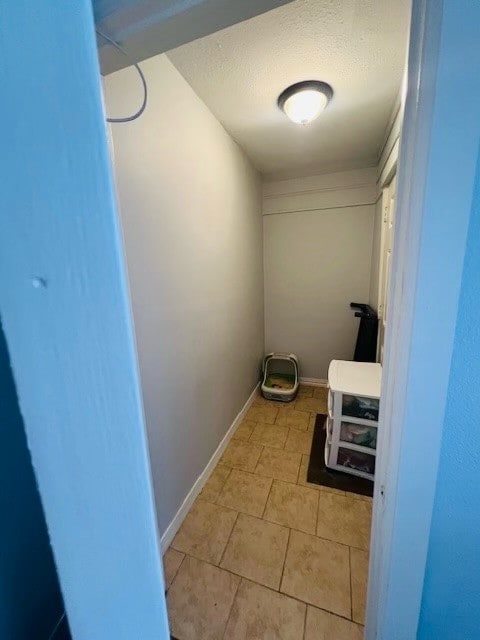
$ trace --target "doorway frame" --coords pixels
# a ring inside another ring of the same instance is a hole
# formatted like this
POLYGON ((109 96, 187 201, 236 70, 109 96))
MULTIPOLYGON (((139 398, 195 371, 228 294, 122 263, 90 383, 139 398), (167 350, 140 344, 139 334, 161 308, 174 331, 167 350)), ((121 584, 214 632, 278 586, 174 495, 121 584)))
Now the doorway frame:
POLYGON ((0 311, 17 393, 71 633, 76 640, 129 640, 136 638, 167 640, 169 636, 162 567, 126 275, 107 141, 91 0, 80 0, 69 7, 45 0, 34 7, 28 2, 5 2, 1 8, 4 99, 0 104, 4 149, 0 197, 0 311))
MULTIPOLYGON (((404 640, 416 637, 427 555, 431 515, 433 507, 444 410, 474 178, 479 124, 475 105, 468 100, 468 77, 477 71, 473 60, 461 55, 463 49, 458 46, 474 28, 474 0, 462 0, 462 11, 455 0, 413 0, 407 94, 398 165, 397 206, 394 255, 389 296, 389 316, 392 320, 387 332, 380 422, 390 425, 389 448, 384 450, 376 482, 366 626, 366 639, 404 640), (461 57, 462 74, 452 78, 449 66, 461 57), (435 407, 420 402, 431 393, 440 400, 435 407), (416 482, 416 469, 422 468, 421 483, 416 482), (426 444, 430 451, 427 465, 423 451, 426 444), (407 446, 413 433, 416 447, 407 446), (460 119, 452 131, 452 118, 460 119), (420 420, 423 429, 414 429, 420 420), (437 330, 432 335, 432 320, 437 330)), ((7 337, 36 469, 62 584, 71 586, 64 595, 75 630, 92 620, 91 591, 95 593, 95 580, 81 592, 74 579, 79 563, 70 572, 68 546, 79 532, 65 528, 65 512, 48 464, 56 461, 46 447, 45 436, 34 438, 39 412, 45 425, 58 419, 59 408, 46 400, 31 381, 34 349, 26 350, 22 332, 31 332, 36 352, 49 337, 48 331, 35 330, 32 315, 24 312, 22 326, 16 327, 17 299, 27 297, 24 287, 33 286, 37 308, 54 287, 34 270, 28 283, 18 278, 5 287, 11 295, 1 302, 7 317, 7 337)), ((159 558, 153 553, 157 544, 146 452, 131 327, 113 205, 111 178, 105 156, 106 142, 100 96, 93 82, 91 102, 92 132, 102 147, 101 167, 104 183, 92 185, 92 197, 101 199, 107 223, 98 222, 112 254, 111 276, 115 301, 121 307, 126 327, 117 338, 125 355, 125 379, 135 391, 124 395, 135 418, 134 443, 139 452, 136 459, 142 480, 142 506, 149 527, 134 532, 148 539, 149 562, 142 565, 151 582, 143 581, 131 611, 136 615, 146 611, 154 624, 166 624, 165 597, 159 592, 163 586, 159 558)), ((84 295, 92 281, 90 259, 79 241, 75 255, 82 286, 65 293, 73 308, 94 309, 95 300, 84 295)), ((52 197, 40 229, 45 248, 52 237, 59 238, 59 223, 66 203, 55 182, 51 186, 52 197)), ((111 372, 114 380, 119 375, 112 354, 117 352, 112 344, 112 350, 91 348, 91 359, 100 373, 111 372)), ((50 372, 60 385, 86 356, 76 351, 70 360, 59 358, 50 372)), ((110 568, 100 553, 92 557, 92 546, 83 541, 93 576, 106 577, 110 568)), ((92 58, 83 61, 82 69, 90 80, 95 68, 93 34, 86 27, 82 35, 92 58)), ((59 324, 67 349, 71 347, 67 315, 59 321, 53 306, 45 311, 45 318, 59 324)), ((55 34, 66 16, 51 7, 42 16, 42 26, 51 15, 51 32, 55 34)), ((93 500, 99 492, 96 483, 80 478, 74 488, 93 500)), ((96 413, 84 406, 81 387, 77 394, 72 390, 71 405, 76 403, 92 424, 96 413)), ((105 512, 103 546, 112 558, 110 533, 114 520, 105 512)), ((37 105, 26 102, 22 117, 37 121, 37 105)), ((7 247, 13 263, 23 250, 19 239, 7 247)), ((25 24, 31 26, 29 48, 37 44, 37 30, 24 15, 25 24)), ((78 457, 74 442, 65 434, 69 456, 78 457)), ((65 175, 68 202, 73 194, 67 165, 65 175)), ((100 318, 85 318, 103 336, 100 318)), ((62 461, 64 479, 71 479, 72 470, 62 461)), ((117 499, 120 473, 109 494, 117 499)), ((85 237, 96 241, 90 225, 85 224, 85 237)), ((75 77, 69 80, 74 96, 80 85, 75 77)), ((69 152, 80 142, 79 136, 70 137, 69 152)), ((108 407, 114 411, 117 398, 107 395, 108 407)), ((17 100, 29 95, 19 82, 17 100)), ((14 177, 20 171, 19 162, 8 167, 14 177)), ((64 91, 65 109, 75 110, 64 91)), ((65 232, 78 230, 73 218, 65 232)), ((51 61, 51 69, 56 68, 61 57, 51 61)), ((128 550, 133 532, 124 542, 128 550)), ((44 263, 53 258, 45 251, 44 263)), ((56 356, 59 344, 50 346, 56 356)), ((125 458, 130 457, 126 439, 125 458)), ((125 433, 132 433, 125 420, 125 433)), ((380 431, 379 448, 384 447, 380 431)), ((112 607, 111 620, 117 619, 112 607)))
POLYGON ((413 0, 404 117, 397 168, 397 203, 394 236, 394 252, 388 298, 388 314, 380 423, 388 426, 386 437, 379 428, 379 464, 375 488, 365 634, 367 640, 410 640, 417 637, 434 500, 459 296, 474 184, 480 129, 477 104, 468 98, 477 63, 465 54, 459 43, 472 43, 472 31, 478 9, 473 2, 464 1, 461 12, 454 0, 413 0))

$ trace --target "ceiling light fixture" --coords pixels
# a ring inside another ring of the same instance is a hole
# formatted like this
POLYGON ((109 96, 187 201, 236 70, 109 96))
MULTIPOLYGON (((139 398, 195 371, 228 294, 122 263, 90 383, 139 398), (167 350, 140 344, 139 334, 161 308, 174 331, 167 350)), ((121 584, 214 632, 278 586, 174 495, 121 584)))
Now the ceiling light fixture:
POLYGON ((278 106, 287 116, 293 123, 306 125, 316 119, 325 108, 333 96, 333 91, 331 86, 324 82, 312 80, 297 83, 290 86, 281 93, 278 99, 278 106))

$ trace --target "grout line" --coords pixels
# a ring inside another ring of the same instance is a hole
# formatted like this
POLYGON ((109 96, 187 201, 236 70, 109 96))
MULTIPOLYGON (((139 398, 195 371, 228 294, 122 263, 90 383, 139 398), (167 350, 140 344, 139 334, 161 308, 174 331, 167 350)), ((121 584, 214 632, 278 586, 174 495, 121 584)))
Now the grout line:
POLYGON ((266 509, 267 507, 268 501, 270 497, 273 485, 273 484, 275 481, 273 478, 272 479, 267 497, 262 513, 261 519, 263 520, 265 516, 266 509))
POLYGON ((261 475, 257 473, 258 463, 259 465, 260 459, 261 459, 264 452, 265 446, 263 445, 257 445, 261 447, 261 451, 256 463, 256 464, 252 473, 255 475, 261 475))
MULTIPOLYGON (((272 481, 270 487, 266 502, 261 517, 220 503, 218 501, 223 490, 223 487, 215 501, 208 500, 198 495, 198 499, 213 505, 252 517, 276 524, 288 528, 285 524, 265 519, 266 506, 272 490, 274 482, 287 484, 292 486, 311 491, 315 491, 317 495, 317 510, 315 532, 311 533, 295 527, 288 527, 293 530, 308 535, 314 535, 316 538, 358 550, 369 554, 371 546, 370 542, 367 549, 351 544, 344 543, 334 539, 318 535, 317 532, 318 528, 320 496, 325 494, 330 495, 336 495, 326 491, 318 490, 290 481, 261 475, 256 473, 235 468, 231 468, 226 480, 225 479, 224 487, 233 470, 252 476, 272 481)), ((191 508, 187 513, 187 516, 190 512, 191 508)), ((171 548, 180 551, 174 547, 171 548)), ((301 465, 298 474, 300 473, 301 465)))
MULTIPOLYGON (((303 530, 283 524, 264 519, 263 517, 254 515, 247 513, 222 505, 214 505, 221 507, 219 508, 230 510, 228 511, 233 511, 237 514, 237 518, 234 522, 234 527, 239 514, 260 520, 263 520, 268 523, 277 524, 277 525, 302 534, 312 536, 321 540, 338 545, 338 546, 345 547, 350 550, 350 549, 354 549, 368 554, 370 549, 366 549, 335 540, 322 536, 320 536, 315 533, 309 533, 303 530)), ((173 549, 182 553, 187 553, 181 549, 171 546, 173 549)), ((193 555, 189 554, 191 555, 199 560, 204 560, 193 555)), ((233 527, 231 532, 229 536, 229 542, 231 534, 233 531, 233 527)), ((282 480, 276 480, 279 482, 283 482, 282 480)), ((318 513, 317 515, 317 524, 318 522, 318 513)), ((293 484, 292 482, 287 484, 293 484)), ((223 560, 223 553, 222 558, 223 560)))
POLYGON ((240 511, 239 513, 237 510, 237 514, 231 530, 224 548, 218 563, 216 566, 219 568, 221 568, 220 566, 225 554, 227 548, 229 544, 233 534, 233 532, 237 523, 240 511))
MULTIPOLYGON (((230 467, 224 464, 221 465, 230 469, 230 473, 227 477, 226 483, 232 471, 238 471, 245 474, 266 479, 276 480, 276 481, 291 485, 296 486, 314 491, 318 493, 323 492, 322 488, 307 487, 302 485, 298 485, 298 479, 301 465, 300 461, 300 466, 297 475, 297 480, 295 481, 275 478, 272 476, 266 476, 256 473, 256 471, 249 471, 235 467, 230 467)), ((271 447, 266 447, 263 445, 258 445, 262 447, 262 449, 269 448, 277 451, 281 450, 271 447)), ((298 453, 297 451, 292 453, 298 453)), ((303 455, 308 455, 306 454, 300 454, 303 455)), ((206 500, 202 498, 204 501, 206 500)))
MULTIPOLYGON (((242 576, 220 566, 220 565, 224 558, 228 546, 230 542, 236 525, 238 521, 239 513, 238 511, 229 507, 221 507, 236 512, 236 517, 221 556, 218 565, 207 561, 202 558, 198 558, 178 549, 175 549, 184 554, 184 556, 167 591, 168 592, 173 584, 187 555, 215 567, 228 572, 243 579, 248 580, 253 583, 281 594, 304 604, 308 607, 311 603, 302 600, 282 591, 281 590, 291 538, 291 532, 296 531, 308 535, 314 535, 314 537, 332 542, 348 548, 349 566, 349 576, 350 607, 350 618, 344 618, 347 620, 353 621, 353 589, 352 582, 351 559, 351 552, 353 548, 358 549, 368 554, 368 550, 363 549, 344 544, 335 540, 330 540, 327 538, 323 538, 317 535, 316 534, 318 527, 319 511, 320 491, 317 491, 317 509, 316 526, 314 534, 308 534, 305 532, 288 526, 288 536, 287 543, 278 590, 273 589, 248 578, 248 579, 242 576)), ((245 514, 260 520, 270 523, 270 521, 264 519, 266 508, 271 492, 275 478, 271 478, 271 483, 268 496, 261 517, 245 514)), ((302 486, 293 482, 282 480, 281 482, 295 486, 302 486)), ((230 468, 229 473, 225 480, 224 486, 234 469, 230 468)), ((342 618, 344 616, 338 616, 338 614, 325 609, 328 613, 342 618)), ((245 471, 243 472, 252 475, 259 475, 251 472, 245 471)), ((301 465, 300 463, 297 479, 300 472, 301 465)), ((280 523, 275 523, 281 526, 286 527, 280 523)), ((265 447, 261 447, 263 452, 265 447)), ((234 599, 232 602, 232 607, 233 605, 234 599)), ((235 600, 236 595, 234 597, 235 600)))
POLYGON ((370 542, 367 549, 353 545, 348 545, 350 548, 355 550, 360 551, 369 555, 370 555, 370 549, 371 545, 370 542))
MULTIPOLYGON (((324 538, 320 537, 315 533, 301 529, 281 523, 277 521, 267 519, 263 517, 259 518, 259 516, 253 516, 250 514, 244 514, 251 517, 256 518, 260 519, 267 523, 276 525, 281 527, 290 529, 291 531, 295 532, 309 536, 312 536, 321 540, 328 542, 332 542, 339 545, 348 547, 348 545, 324 538)), ((361 551, 365 551, 355 547, 351 547, 361 551)))
POLYGON ((303 640, 305 640, 306 636, 307 626, 306 627, 307 620, 308 606, 310 606, 306 603, 304 621, 303 637, 303 640))
MULTIPOLYGON (((345 547, 349 549, 354 549, 365 553, 369 553, 369 550, 364 548, 353 545, 330 538, 323 536, 318 535, 316 534, 306 534, 309 535, 313 535, 317 538, 321 540, 336 544, 345 547)), ((303 533, 307 533, 305 531, 301 531, 297 529, 293 528, 295 531, 299 531, 303 533)), ((317 526, 318 524, 318 513, 317 515, 317 526)))
MULTIPOLYGON (((187 554, 180 552, 177 551, 179 553, 183 553, 183 557, 176 571, 174 576, 171 581, 169 586, 165 585, 165 595, 167 595, 174 582, 176 578, 179 573, 180 569, 182 566, 186 557, 187 557, 187 554)), ((164 572, 164 577, 165 575, 165 570, 164 572)), ((173 550, 176 551, 175 549, 173 550)))
MULTIPOLYGON (((329 610, 301 599, 285 592, 279 591, 258 582, 250 578, 247 578, 228 569, 216 565, 209 561, 197 557, 187 553, 183 552, 187 556, 193 559, 230 574, 241 579, 240 581, 249 582, 270 591, 275 594, 284 596, 299 603, 314 607, 339 618, 352 622, 351 619, 329 610)), ((354 623, 362 626, 360 623, 354 623)), ((288 545, 287 550, 288 552, 288 545)))
MULTIPOLYGON (((254 514, 216 502, 217 503, 209 503, 231 511, 235 511, 240 514, 286 528, 308 535, 313 535, 318 538, 344 546, 348 546, 343 543, 321 537, 316 534, 318 518, 318 505, 320 492, 308 488, 289 481, 266 477, 246 471, 241 471, 241 472, 254 477, 272 481, 271 482, 266 502, 261 515, 254 514), (309 532, 277 521, 265 519, 265 515, 266 509, 274 483, 289 485, 293 487, 299 487, 308 491, 314 491, 317 495, 317 513, 315 521, 315 529, 314 533, 309 532)), ((358 547, 353 547, 362 551, 366 551, 358 547)), ((210 501, 204 500, 206 502, 210 501)))
POLYGON ((297 479, 295 483, 295 484, 297 487, 301 487, 304 486, 300 484, 300 473, 302 470, 302 462, 303 454, 301 459, 300 457, 300 465, 298 468, 297 479))
POLYGON ((257 426, 258 426, 259 422, 255 420, 256 421, 252 421, 253 423, 253 427, 251 432, 247 440, 249 443, 253 442, 251 439, 254 433, 257 426))
POLYGON ((238 582, 232 602, 225 625, 224 631, 222 635, 222 640, 224 640, 228 625, 235 602, 240 586, 242 582, 243 578, 241 578, 238 582))
POLYGON ((285 567, 288 554, 289 547, 291 538, 291 533, 292 529, 290 527, 289 530, 287 542, 284 559, 282 568, 281 579, 280 577, 278 592, 282 593, 281 589, 284 576, 285 567))
POLYGON ((229 470, 227 475, 220 489, 216 498, 213 502, 213 504, 215 504, 219 506, 223 505, 219 505, 218 501, 220 497, 223 492, 226 485, 232 473, 233 469, 234 468, 229 468, 227 467, 229 470))
POLYGON ((319 516, 320 498, 320 492, 316 492, 318 493, 317 500, 317 509, 315 523, 315 536, 318 537, 320 537, 317 535, 318 529, 319 516))
MULTIPOLYGON (((271 443, 267 443, 257 440, 252 440, 253 431, 248 442, 260 446, 267 446, 273 449, 280 450, 284 450, 285 445, 288 438, 288 432, 287 437, 281 446, 277 446, 271 443)), ((274 429, 272 430, 284 428, 283 426, 277 424, 263 423, 258 423, 262 426, 266 427, 268 432, 269 429, 274 429)))
POLYGON ((349 582, 350 590, 350 615, 352 622, 353 620, 353 595, 352 576, 352 572, 351 553, 351 549, 349 546, 349 574, 350 578, 349 582))

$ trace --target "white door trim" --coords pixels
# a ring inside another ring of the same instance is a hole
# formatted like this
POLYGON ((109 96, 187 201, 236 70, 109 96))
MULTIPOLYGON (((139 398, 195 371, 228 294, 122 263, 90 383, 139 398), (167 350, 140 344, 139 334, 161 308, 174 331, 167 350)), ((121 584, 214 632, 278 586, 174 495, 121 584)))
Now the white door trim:
POLYGON ((413 0, 408 73, 409 82, 398 165, 397 202, 394 254, 388 306, 390 322, 387 331, 380 422, 388 426, 388 443, 384 441, 379 428, 379 464, 376 483, 365 636, 368 640, 411 640, 416 638, 421 605, 447 389, 479 139, 478 105, 468 97, 478 61, 465 54, 462 44, 466 33, 470 39, 466 46, 475 47, 471 33, 478 9, 472 1, 462 2, 461 10, 455 0, 413 0), (454 75, 459 67, 463 73, 454 75))
MULTIPOLYGON (((72 636, 77 639, 99 640, 170 639, 146 437, 126 279, 111 174, 99 82, 99 72, 91 1, 81 0, 71 4, 44 2, 36 13, 27 2, 2 4, 2 58, 6 67, 1 86, 8 99, 2 101, 3 143, 9 154, 3 167, 0 201, 0 309, 19 402, 72 636), (27 46, 17 46, 19 32, 27 46)), ((43 582, 37 587, 47 599, 49 586, 43 582)))

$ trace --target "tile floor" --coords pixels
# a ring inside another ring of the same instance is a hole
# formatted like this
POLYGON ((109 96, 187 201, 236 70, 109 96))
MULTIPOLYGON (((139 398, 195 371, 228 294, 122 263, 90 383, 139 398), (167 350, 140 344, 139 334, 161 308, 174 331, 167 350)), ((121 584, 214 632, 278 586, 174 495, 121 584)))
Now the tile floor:
POLYGON ((326 389, 302 386, 295 402, 287 405, 267 401, 258 396, 237 429, 224 454, 188 514, 164 557, 164 565, 168 592, 167 601, 172 635, 179 640, 362 640, 363 631, 372 499, 308 483, 305 478, 316 413, 326 413, 326 389))

